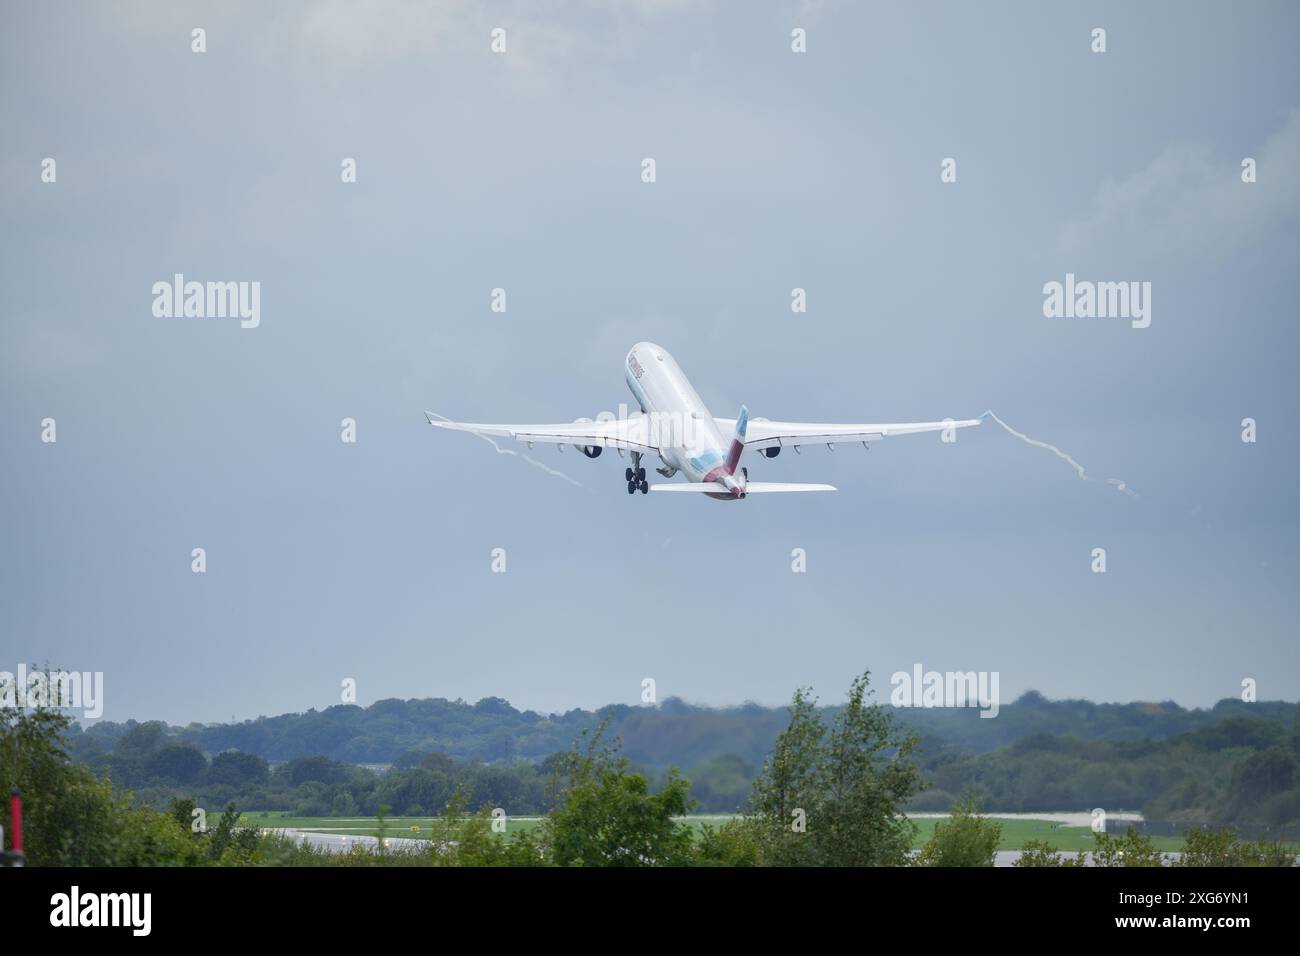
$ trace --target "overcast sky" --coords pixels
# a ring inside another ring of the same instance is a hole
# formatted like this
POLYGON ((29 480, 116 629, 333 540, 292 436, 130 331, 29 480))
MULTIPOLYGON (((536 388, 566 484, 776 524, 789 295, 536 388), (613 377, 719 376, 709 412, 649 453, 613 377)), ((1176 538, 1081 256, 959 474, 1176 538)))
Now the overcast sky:
POLYGON ((783 702, 800 683, 838 701, 856 672, 925 669, 998 671, 1004 703, 1031 687, 1049 695, 1210 705, 1255 678, 1262 699, 1299 698, 1296 385, 1300 108, 1294 5, 679 3, 3 4, 0 52, 0 671, 26 663, 105 673, 105 718, 216 721, 330 706, 354 677, 359 698, 499 696, 544 712, 640 700, 642 681, 697 703, 783 702), (870 422, 974 417, 991 407, 1008 425, 1070 453, 1097 482, 989 422, 946 445, 932 434, 746 462, 756 480, 833 482, 838 494, 766 496, 728 504, 691 496, 627 496, 619 457, 533 452, 579 487, 469 436, 427 428, 423 409, 467 421, 564 422, 629 403, 621 361, 639 339, 672 351, 715 416, 870 422), (1043 286, 1070 273, 1087 280, 1151 282, 1151 323, 1043 316, 1043 286), (154 317, 152 286, 179 273, 192 280, 260 282, 260 322, 154 317), (807 313, 790 311, 794 287, 807 289, 807 313), (507 573, 491 573, 492 549, 506 549, 507 573), (791 52, 793 28, 807 30, 807 53, 791 52), (357 420, 357 443, 339 440, 345 417, 357 420), (507 290, 507 312, 490 311, 492 289, 507 290), (939 181, 944 158, 957 160, 957 182, 939 181), (491 52, 492 28, 506 29, 506 53, 491 52), (1093 27, 1106 29, 1106 53, 1091 52, 1093 27), (1242 183, 1243 158, 1255 158, 1258 182, 1242 183), (1258 441, 1240 440, 1245 417, 1257 419, 1258 441), (791 572, 792 549, 806 551, 807 573, 791 572), (656 160, 657 182, 641 182, 643 158, 656 160), (1106 548, 1106 573, 1092 572, 1093 548, 1106 548), (341 182, 343 159, 356 160, 357 182, 341 182))

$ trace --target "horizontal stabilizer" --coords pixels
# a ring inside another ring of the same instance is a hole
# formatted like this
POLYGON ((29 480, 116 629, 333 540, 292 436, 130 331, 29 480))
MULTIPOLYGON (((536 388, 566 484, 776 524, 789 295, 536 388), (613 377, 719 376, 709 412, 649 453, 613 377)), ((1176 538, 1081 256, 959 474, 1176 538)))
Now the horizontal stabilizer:
POLYGON ((723 494, 730 494, 729 490, 721 484, 716 482, 706 482, 689 483, 653 484, 649 486, 649 491, 692 492, 723 494))
MULTIPOLYGON (((835 491, 836 487, 826 484, 761 482, 751 481, 744 486, 746 494, 759 493, 835 491)), ((694 492, 731 495, 731 491, 721 483, 715 482, 654 484, 649 486, 650 491, 694 492)))
POLYGON ((746 493, 806 492, 831 491, 837 491, 835 487, 828 484, 760 482, 750 481, 745 487, 746 493))

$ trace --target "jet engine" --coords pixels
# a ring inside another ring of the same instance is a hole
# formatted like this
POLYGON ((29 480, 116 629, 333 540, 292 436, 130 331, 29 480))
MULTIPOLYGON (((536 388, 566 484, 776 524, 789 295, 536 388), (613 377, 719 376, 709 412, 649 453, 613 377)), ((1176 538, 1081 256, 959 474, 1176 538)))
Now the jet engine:
MULTIPOLYGON (((592 446, 574 445, 573 447, 592 460, 599 457, 603 450, 603 446, 592 446)), ((575 420, 575 424, 586 424, 594 422, 591 418, 579 418, 575 420)))

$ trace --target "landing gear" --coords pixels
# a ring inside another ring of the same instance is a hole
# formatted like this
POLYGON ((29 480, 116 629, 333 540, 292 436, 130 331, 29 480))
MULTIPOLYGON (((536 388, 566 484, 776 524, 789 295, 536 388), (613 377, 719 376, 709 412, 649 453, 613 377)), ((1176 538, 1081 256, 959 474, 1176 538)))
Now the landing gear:
POLYGON ((627 484, 627 494, 635 494, 639 489, 643 495, 648 493, 649 488, 646 478, 646 470, 641 465, 642 452, 632 452, 632 466, 625 469, 624 477, 627 484))

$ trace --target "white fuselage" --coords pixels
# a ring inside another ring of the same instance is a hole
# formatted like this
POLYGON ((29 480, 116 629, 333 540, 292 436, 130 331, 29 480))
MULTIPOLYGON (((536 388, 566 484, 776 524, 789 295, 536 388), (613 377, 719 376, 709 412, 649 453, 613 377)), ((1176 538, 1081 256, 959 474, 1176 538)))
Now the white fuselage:
POLYGON ((633 346, 625 359, 625 377, 630 390, 658 436, 660 455, 665 464, 680 471, 690 482, 717 481, 729 487, 738 484, 743 488, 743 473, 734 477, 726 473, 725 463, 731 438, 722 436, 714 419, 674 358, 665 349, 650 342, 641 342, 633 346))

